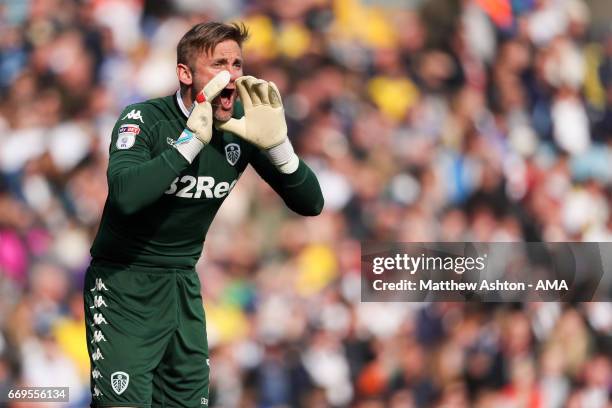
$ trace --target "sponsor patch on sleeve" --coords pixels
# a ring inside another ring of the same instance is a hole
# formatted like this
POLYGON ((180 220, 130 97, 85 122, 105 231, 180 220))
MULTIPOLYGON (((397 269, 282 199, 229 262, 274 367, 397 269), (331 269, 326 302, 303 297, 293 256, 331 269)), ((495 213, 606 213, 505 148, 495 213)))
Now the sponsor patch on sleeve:
POLYGON ((118 138, 116 144, 117 149, 123 150, 131 148, 135 144, 136 136, 140 133, 140 129, 139 125, 131 124, 124 124, 119 127, 118 132, 118 138))

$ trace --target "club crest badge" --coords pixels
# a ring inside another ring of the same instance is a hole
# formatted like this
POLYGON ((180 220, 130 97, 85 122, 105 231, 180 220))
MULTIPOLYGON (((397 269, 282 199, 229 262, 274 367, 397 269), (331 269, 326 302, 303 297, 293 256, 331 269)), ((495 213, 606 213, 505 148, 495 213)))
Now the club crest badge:
POLYGON ((241 150, 239 145, 235 143, 230 143, 225 146, 225 148, 226 158, 229 164, 233 166, 237 163, 239 159, 241 154, 241 150))
POLYGON ((110 380, 113 391, 118 395, 121 395, 127 388, 129 384, 129 376, 127 373, 120 371, 112 373, 110 380))

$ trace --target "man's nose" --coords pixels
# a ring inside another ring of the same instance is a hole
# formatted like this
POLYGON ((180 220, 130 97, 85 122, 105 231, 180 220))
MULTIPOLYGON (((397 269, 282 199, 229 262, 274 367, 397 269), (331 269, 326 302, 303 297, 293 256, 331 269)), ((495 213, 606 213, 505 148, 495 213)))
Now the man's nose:
POLYGON ((242 76, 242 69, 240 68, 233 68, 235 69, 230 69, 230 83, 232 83, 238 78, 241 76, 242 76))

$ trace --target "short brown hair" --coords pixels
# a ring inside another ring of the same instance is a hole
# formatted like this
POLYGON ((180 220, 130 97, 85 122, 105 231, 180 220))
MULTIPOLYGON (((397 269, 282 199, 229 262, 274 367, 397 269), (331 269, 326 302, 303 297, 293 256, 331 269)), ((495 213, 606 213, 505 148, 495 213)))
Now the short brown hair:
POLYGON ((182 37, 177 46, 177 63, 185 64, 193 69, 194 57, 194 53, 203 51, 208 54, 213 51, 218 44, 227 40, 233 40, 241 47, 243 42, 248 38, 249 34, 248 30, 243 23, 234 23, 228 24, 216 22, 207 22, 198 24, 193 27, 182 37))

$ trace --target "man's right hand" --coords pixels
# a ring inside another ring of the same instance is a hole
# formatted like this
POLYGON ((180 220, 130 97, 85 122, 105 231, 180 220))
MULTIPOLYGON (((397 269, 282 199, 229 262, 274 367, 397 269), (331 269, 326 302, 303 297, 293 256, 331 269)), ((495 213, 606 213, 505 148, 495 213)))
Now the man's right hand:
POLYGON ((213 115, 211 101, 227 86, 230 81, 230 73, 227 71, 221 71, 206 84, 202 90, 197 96, 190 115, 187 121, 187 126, 174 144, 175 148, 191 163, 203 147, 210 142, 213 131, 213 115))

